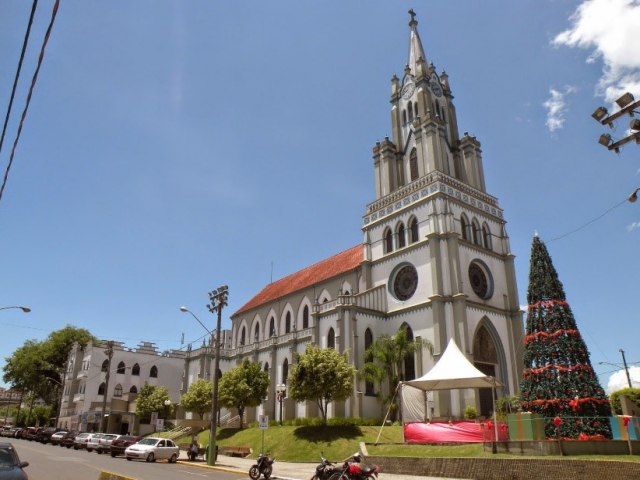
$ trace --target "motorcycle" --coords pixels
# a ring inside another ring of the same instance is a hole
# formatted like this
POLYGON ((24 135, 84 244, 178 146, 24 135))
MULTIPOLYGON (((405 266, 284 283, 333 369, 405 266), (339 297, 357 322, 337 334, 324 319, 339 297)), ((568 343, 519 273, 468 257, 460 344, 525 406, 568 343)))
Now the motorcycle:
POLYGON ((312 476, 310 480, 328 480, 337 470, 335 464, 329 461, 321 455, 321 462, 316 468, 316 473, 312 476))
POLYGON ((365 466, 360 465, 361 461, 361 457, 359 453, 356 453, 344 462, 343 466, 336 471, 330 478, 329 480, 376 480, 380 471, 379 465, 365 466), (352 459, 354 461, 348 461, 352 459))
POLYGON ((272 473, 274 460, 267 454, 261 453, 256 460, 256 464, 252 465, 249 471, 249 475, 252 480, 258 480, 262 474, 266 480, 268 480, 272 473))

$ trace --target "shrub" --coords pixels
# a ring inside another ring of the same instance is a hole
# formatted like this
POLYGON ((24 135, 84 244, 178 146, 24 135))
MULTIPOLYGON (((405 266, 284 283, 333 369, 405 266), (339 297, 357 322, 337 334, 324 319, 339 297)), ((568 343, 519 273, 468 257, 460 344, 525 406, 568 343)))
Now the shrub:
POLYGON ((624 395, 637 405, 640 406, 640 388, 626 388, 614 392, 610 395, 611 407, 613 412, 618 415, 622 415, 622 411, 621 404, 619 396, 624 395))
POLYGON ((478 417, 478 411, 476 407, 472 406, 467 406, 464 411, 464 417, 465 419, 474 420, 478 417))

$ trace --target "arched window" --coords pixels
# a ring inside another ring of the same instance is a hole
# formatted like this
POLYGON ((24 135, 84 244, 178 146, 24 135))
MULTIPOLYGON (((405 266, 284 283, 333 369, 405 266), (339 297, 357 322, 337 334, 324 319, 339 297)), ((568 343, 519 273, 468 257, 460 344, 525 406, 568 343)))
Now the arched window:
POLYGON ((473 243, 477 245, 482 245, 482 241, 481 230, 478 222, 475 218, 472 222, 473 243))
MULTIPOLYGON (((373 354, 368 350, 373 344, 373 335, 370 328, 365 329, 364 344, 365 351, 364 356, 364 363, 373 362, 373 354)), ((365 395, 371 396, 375 395, 375 388, 373 382, 365 381, 365 395)))
POLYGON ((397 228, 398 248, 402 248, 406 246, 405 228, 403 223, 400 223, 397 228))
POLYGON ((288 359, 285 358, 284 363, 283 361, 282 376, 282 383, 286 385, 287 383, 289 371, 289 364, 288 359))
POLYGON ((101 372, 107 372, 108 368, 109 362, 108 360, 104 360, 101 367, 101 372))
POLYGON ((485 223, 484 225, 483 223, 482 231, 485 249, 486 248, 490 250, 492 249, 492 237, 491 232, 489 226, 485 223))
POLYGON ((121 361, 118 365, 117 368, 117 374, 124 374, 125 372, 125 363, 121 361))
POLYGON ((327 347, 335 349, 335 332, 333 328, 330 328, 328 333, 327 342, 327 347))
POLYGON ((419 239, 418 227, 418 223, 417 218, 413 217, 414 218, 411 218, 409 222, 410 238, 410 243, 414 243, 418 241, 419 239))
POLYGON ((462 236, 463 240, 470 241, 470 225, 466 215, 462 214, 460 219, 461 229, 462 236))
MULTIPOLYGON (((411 380, 416 378, 415 371, 415 357, 413 353, 410 353, 405 356, 404 363, 404 375, 403 380, 411 380)), ((406 333, 406 338, 408 343, 413 342, 414 338, 412 329, 406 324, 401 325, 400 329, 404 329, 406 333)))
POLYGON ((290 333, 291 331, 291 313, 289 312, 287 312, 285 322, 285 333, 290 333))
POLYGON ((309 327, 309 310, 308 306, 305 305, 304 309, 303 310, 303 316, 302 327, 305 329, 309 327))
POLYGON ((408 108, 408 113, 409 121, 412 121, 413 119, 413 111, 411 102, 409 102, 407 106, 408 108))
POLYGON ((98 395, 104 395, 105 393, 106 386, 104 382, 100 384, 98 390, 98 395))
POLYGON ((241 329, 240 341, 240 345, 245 345, 246 339, 246 331, 244 325, 241 329))
POLYGON ((140 372, 140 367, 138 363, 136 363, 132 368, 132 375, 137 376, 139 376, 140 372))
POLYGON ((255 326, 254 333, 254 342, 256 342, 256 344, 259 340, 260 332, 260 325, 258 321, 255 326))
POLYGON ((114 389, 114 397, 121 397, 123 392, 122 387, 119 383, 114 389))
POLYGON ((149 374, 150 378, 157 378, 158 376, 158 369, 155 365, 150 368, 150 372, 149 374))
POLYGON ((384 234, 384 253, 389 253, 393 251, 393 235, 391 230, 387 228, 384 234))
POLYGON ((403 110, 402 115, 402 119, 403 125, 407 123, 407 117, 406 110, 403 110))
POLYGON ((416 180, 419 176, 417 153, 417 152, 416 148, 413 148, 410 153, 409 164, 410 173, 410 177, 411 181, 412 181, 416 180))
POLYGON ((269 336, 270 338, 275 336, 276 335, 275 324, 275 319, 272 317, 271 316, 269 327, 269 336))
POLYGON ((135 394, 139 393, 137 392, 137 388, 134 384, 130 389, 129 392, 135 394))
POLYGON ((418 117, 418 104, 416 101, 414 104, 414 114, 417 119, 418 117))

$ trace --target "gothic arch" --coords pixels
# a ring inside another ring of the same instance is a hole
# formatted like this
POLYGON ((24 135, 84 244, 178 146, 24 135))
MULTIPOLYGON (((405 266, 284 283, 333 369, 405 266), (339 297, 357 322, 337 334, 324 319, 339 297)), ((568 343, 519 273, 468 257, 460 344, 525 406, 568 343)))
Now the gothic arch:
POLYGON ((478 221, 475 217, 472 221, 472 225, 473 243, 477 245, 482 245, 482 240, 481 229, 478 221))
POLYGON ((333 299, 332 298, 329 292, 325 287, 320 294, 318 298, 320 304, 326 303, 331 301, 333 299))
POLYGON ((332 326, 328 331, 327 338, 327 348, 331 348, 336 349, 336 344, 335 331, 332 326))
POLYGON ((132 385, 129 391, 129 393, 137 394, 138 392, 137 388, 134 384, 133 387, 132 385))
POLYGON ((122 395, 123 390, 121 384, 117 384, 114 389, 114 397, 121 397, 122 395))
POLYGON ((269 315, 268 326, 269 330, 268 335, 269 338, 277 336, 277 332, 276 325, 275 316, 271 315, 270 317, 269 315))
MULTIPOLYGON (((403 380, 411 380, 416 378, 415 354, 410 354, 405 357, 403 365, 404 374, 403 376, 403 380)), ((409 325, 405 322, 400 326, 399 330, 405 329, 407 336, 407 341, 414 341, 414 336, 413 331, 409 325)))
MULTIPOLYGON (((493 376, 498 380, 504 383, 507 378, 506 362, 506 358, 503 346, 497 331, 489 319, 485 316, 480 321, 476 327, 473 337, 472 351, 474 363, 474 366, 484 373, 493 376)), ((492 409, 491 389, 480 389, 479 394, 481 415, 487 415, 492 409)))
POLYGON ((259 314, 255 314, 251 327, 251 337, 254 343, 256 343, 263 339, 263 333, 262 320, 259 314))
POLYGON ((342 284, 341 289, 342 294, 345 295, 352 295, 353 293, 353 289, 351 285, 348 281, 344 281, 342 284))
POLYGON ((138 363, 135 363, 133 367, 132 368, 132 375, 135 376, 139 376, 140 372, 140 367, 138 363))
POLYGON ((471 227, 470 223, 466 214, 462 213, 460 219, 461 231, 462 235, 462 239, 467 241, 471 241, 472 236, 471 233, 471 227))
POLYGON ((99 385, 97 395, 104 395, 105 393, 106 386, 105 382, 103 382, 99 385))
POLYGON ((122 361, 118 363, 116 374, 124 374, 125 372, 125 363, 122 361))
POLYGON ((311 301, 305 296, 302 301, 299 307, 298 312, 297 330, 304 329, 309 328, 310 324, 311 301))
POLYGON ((484 221, 482 228, 483 243, 484 247, 490 250, 492 250, 492 236, 491 231, 489 225, 485 222, 484 221))
POLYGON ((101 368, 101 372, 107 372, 108 370, 109 365, 109 361, 106 359, 105 359, 102 364, 101 368))
POLYGON ((416 217, 412 216, 409 220, 408 225, 409 243, 411 244, 416 242, 419 240, 419 236, 418 221, 416 217))
POLYGON ((288 377, 289 371, 289 363, 287 358, 285 358, 282 365, 282 374, 281 383, 285 385, 287 384, 288 377))
MULTIPOLYGON (((364 336, 364 363, 373 361, 373 355, 366 351, 374 344, 374 337, 372 332, 370 328, 366 328, 364 336)), ((365 395, 370 396, 375 395, 375 387, 373 382, 365 381, 365 395)))
POLYGON ((293 315, 293 309, 289 303, 287 303, 283 310, 281 318, 281 322, 280 331, 284 334, 289 333, 295 330, 295 325, 293 321, 294 316, 293 315))
POLYGON ((419 176, 419 172, 417 155, 417 151, 415 147, 410 151, 409 162, 409 167, 410 181, 416 180, 419 176))
POLYGON ((153 365, 150 369, 149 377, 152 378, 157 378, 158 376, 158 370, 157 366, 153 365))
POLYGON ((406 234, 404 225, 401 221, 396 225, 397 245, 398 248, 402 248, 406 246, 406 234))
POLYGON ((390 228, 387 227, 384 232, 383 235, 383 251, 386 255, 386 253, 391 253, 393 250, 393 234, 390 228))

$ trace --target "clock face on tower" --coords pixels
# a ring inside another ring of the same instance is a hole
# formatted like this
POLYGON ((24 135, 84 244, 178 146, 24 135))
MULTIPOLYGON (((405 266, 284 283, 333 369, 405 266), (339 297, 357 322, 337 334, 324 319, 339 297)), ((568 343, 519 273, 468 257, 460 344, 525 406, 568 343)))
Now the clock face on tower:
POLYGON ((413 296, 417 288, 418 280, 418 274, 416 268, 412 265, 407 264, 401 267, 392 278, 391 291, 395 298, 401 301, 407 300, 413 296))
POLYGON ((415 84, 412 82, 407 82, 402 88, 401 92, 402 98, 406 99, 410 98, 413 94, 415 90, 415 84))

